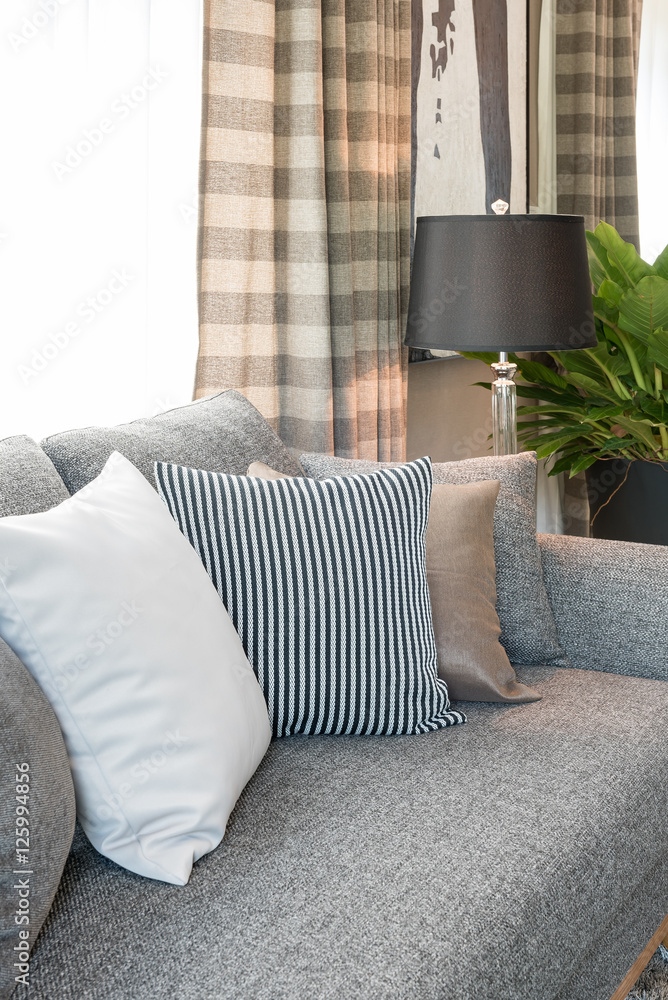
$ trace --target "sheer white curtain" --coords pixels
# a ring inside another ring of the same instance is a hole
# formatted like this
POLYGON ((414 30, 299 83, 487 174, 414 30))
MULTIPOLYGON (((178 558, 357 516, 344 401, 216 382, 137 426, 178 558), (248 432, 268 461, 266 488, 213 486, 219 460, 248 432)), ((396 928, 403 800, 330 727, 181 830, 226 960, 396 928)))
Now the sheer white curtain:
POLYGON ((668 0, 644 0, 642 12, 636 118, 636 125, 641 255, 651 263, 668 243, 668 185, 666 181, 666 171, 668 160, 668 0))
MULTIPOLYGON (((533 214, 555 214, 557 201, 556 144, 556 100, 555 57, 556 35, 555 28, 556 0, 542 0, 539 53, 538 98, 538 179, 537 204, 530 207, 533 214)), ((564 526, 564 476, 548 477, 548 470, 553 462, 540 461, 537 482, 537 531, 548 533, 562 533, 564 526)))
POLYGON ((202 24, 201 0, 3 0, 0 18, 3 51, 0 66, 2 156, 0 166, 0 437, 23 432, 37 437, 84 424, 119 422, 191 400, 197 351, 196 200, 200 132, 202 24))

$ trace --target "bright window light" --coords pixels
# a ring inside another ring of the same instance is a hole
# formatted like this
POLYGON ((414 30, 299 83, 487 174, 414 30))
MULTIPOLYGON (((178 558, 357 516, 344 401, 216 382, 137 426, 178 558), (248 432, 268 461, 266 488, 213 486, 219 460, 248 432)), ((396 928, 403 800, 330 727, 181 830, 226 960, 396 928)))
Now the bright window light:
POLYGON ((644 0, 642 13, 636 119, 640 233, 641 255, 651 263, 668 243, 668 194, 666 182, 666 164, 668 160, 668 132, 666 128, 666 110, 668 103, 668 5, 665 0, 644 0))
POLYGON ((0 66, 2 155, 0 170, 0 437, 24 432, 36 438, 73 427, 116 423, 156 412, 192 399, 197 346, 196 220, 201 108, 202 3, 194 0, 3 0, 0 16, 0 66))

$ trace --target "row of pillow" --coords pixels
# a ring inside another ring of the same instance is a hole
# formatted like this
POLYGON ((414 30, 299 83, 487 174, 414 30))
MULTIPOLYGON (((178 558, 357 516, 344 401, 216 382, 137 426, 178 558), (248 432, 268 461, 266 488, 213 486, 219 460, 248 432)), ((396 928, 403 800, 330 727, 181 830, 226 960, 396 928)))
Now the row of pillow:
MULTIPOLYGON (((233 804, 267 749, 272 729, 275 735, 326 733, 388 734, 425 732, 465 721, 464 715, 450 708, 446 684, 438 677, 425 565, 425 541, 432 488, 432 464, 427 459, 372 474, 325 480, 267 480, 201 472, 157 463, 157 484, 183 534, 139 471, 116 452, 95 481, 48 513, 1 519, 0 542, 4 568, 0 596, 0 631, 43 688, 53 706, 65 736, 75 784, 79 819, 96 849, 134 872, 185 885, 194 861, 220 843, 233 804)), ((473 687, 497 684, 497 698, 528 700, 538 696, 517 684, 499 640, 493 593, 492 518, 498 483, 484 483, 436 495, 429 544, 432 588, 453 596, 455 635, 472 638, 473 687), (481 572, 459 573, 449 582, 443 568, 452 554, 461 566, 479 549, 481 572), (475 650, 478 624, 484 627, 482 657, 475 650), (493 666, 481 680, 486 656, 493 666)))

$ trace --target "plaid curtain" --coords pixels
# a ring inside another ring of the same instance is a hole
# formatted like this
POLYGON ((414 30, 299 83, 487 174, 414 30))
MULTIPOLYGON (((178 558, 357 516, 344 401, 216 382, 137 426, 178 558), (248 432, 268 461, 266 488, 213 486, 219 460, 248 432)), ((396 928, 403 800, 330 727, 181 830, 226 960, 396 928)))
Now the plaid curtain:
MULTIPOLYGON (((616 227, 624 239, 639 246, 638 198, 636 165, 635 106, 642 0, 556 0, 556 137, 557 159, 557 213, 584 215, 587 228, 592 230, 602 219, 616 227)), ((588 536, 590 515, 585 475, 564 480, 564 531, 569 534, 588 536)))
POLYGON ((240 390, 262 411, 289 447, 371 459, 403 459, 405 450, 406 353, 402 345, 409 281, 410 173, 410 0, 206 0, 200 224, 200 346, 196 379, 196 398, 228 387, 240 390))
POLYGON ((558 0, 556 20, 556 74, 557 212, 585 215, 587 228, 592 229, 601 219, 617 228, 623 238, 638 246, 639 239, 635 128, 635 104, 642 0, 558 0))

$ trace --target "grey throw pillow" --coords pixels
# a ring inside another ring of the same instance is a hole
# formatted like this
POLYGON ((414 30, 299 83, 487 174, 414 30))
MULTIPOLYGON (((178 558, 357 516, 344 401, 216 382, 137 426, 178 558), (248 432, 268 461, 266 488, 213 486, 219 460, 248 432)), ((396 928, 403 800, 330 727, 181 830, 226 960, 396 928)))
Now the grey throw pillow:
MULTIPOLYGON (((434 483, 455 485, 486 480, 499 480, 500 488, 494 515, 494 543, 496 567, 497 610, 501 626, 501 641, 513 664, 545 664, 569 666, 570 661, 559 643, 553 614, 546 591, 536 533, 536 458, 534 453, 526 452, 510 456, 477 458, 433 465, 434 483)), ((379 463, 363 460, 346 459, 316 454, 305 454, 299 458, 306 475, 318 479, 370 472, 399 463, 379 463)))
POLYGON ((0 516, 12 516, 46 511, 69 497, 68 490, 50 459, 35 441, 29 437, 21 435, 0 440, 0 516))
MULTIPOLYGON (((34 942, 54 898, 73 837, 75 818, 75 800, 69 762, 60 728, 49 703, 17 656, 0 640, 0 999, 8 998, 17 984, 15 977, 24 975, 25 955, 34 942)), ((0 517, 47 511, 70 495, 49 458, 30 437, 18 436, 0 441, 0 517)), ((0 552, 0 582, 5 569, 0 552)))
POLYGON ((113 451, 118 451, 131 461, 154 487, 153 466, 156 460, 242 476, 252 461, 262 461, 291 476, 303 475, 299 464, 256 408, 240 393, 230 390, 157 415, 112 427, 92 427, 63 432, 49 437, 42 442, 43 449, 51 459, 71 493, 81 489, 99 474, 113 451))
MULTIPOLYGON (((52 904, 72 842, 76 813, 74 791, 69 762, 61 731, 50 704, 18 658, 2 642, 0 651, 0 999, 8 998, 18 982, 29 983, 29 964, 26 959, 52 904)), ((19 989, 20 996, 29 995, 29 990, 19 989)))

